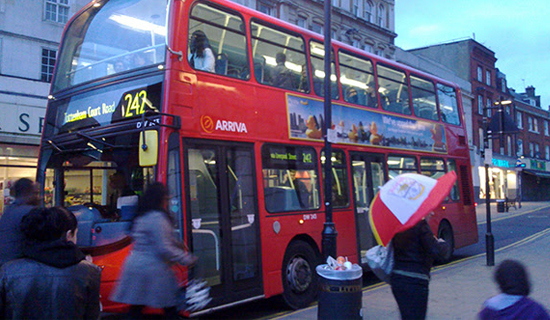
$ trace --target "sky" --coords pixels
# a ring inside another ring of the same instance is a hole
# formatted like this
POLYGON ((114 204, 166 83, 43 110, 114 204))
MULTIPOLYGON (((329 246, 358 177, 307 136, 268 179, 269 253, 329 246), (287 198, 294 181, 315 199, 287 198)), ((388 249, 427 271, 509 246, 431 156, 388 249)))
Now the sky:
POLYGON ((495 53, 497 68, 506 75, 508 86, 515 89, 519 93, 525 92, 525 87, 533 85, 536 89, 535 94, 541 96, 541 107, 547 110, 550 103, 550 2, 546 0, 525 0, 521 1, 499 0, 395 0, 395 30, 398 35, 395 41, 396 45, 405 50, 456 40, 474 39, 495 53))

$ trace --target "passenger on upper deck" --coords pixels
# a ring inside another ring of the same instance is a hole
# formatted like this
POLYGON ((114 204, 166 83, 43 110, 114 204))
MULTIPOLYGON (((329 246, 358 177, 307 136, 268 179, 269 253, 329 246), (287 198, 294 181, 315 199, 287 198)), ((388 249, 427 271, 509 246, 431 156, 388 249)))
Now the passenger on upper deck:
POLYGON ((192 67, 196 69, 211 72, 215 72, 215 57, 213 51, 210 46, 208 38, 204 32, 200 30, 196 30, 192 35, 190 41, 190 53, 188 57, 189 62, 192 67))
POLYGON ((366 106, 376 108, 378 104, 378 101, 376 91, 376 86, 374 82, 375 81, 370 81, 367 85, 366 89, 365 90, 366 95, 365 98, 366 102, 365 104, 366 106))
POLYGON ((285 65, 286 59, 286 55, 279 51, 276 55, 276 61, 277 65, 273 69, 271 83, 274 86, 279 87, 287 89, 294 89, 292 78, 292 75, 289 69, 285 65))

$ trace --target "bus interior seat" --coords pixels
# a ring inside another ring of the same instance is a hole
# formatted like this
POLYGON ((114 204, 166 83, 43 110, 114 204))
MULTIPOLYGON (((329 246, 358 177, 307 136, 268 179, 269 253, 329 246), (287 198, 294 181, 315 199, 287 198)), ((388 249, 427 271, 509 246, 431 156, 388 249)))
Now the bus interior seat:
POLYGON ((264 189, 265 197, 265 201, 266 209, 270 212, 282 212, 287 211, 300 210, 301 208, 296 192, 293 188, 289 187, 269 187, 264 189))
POLYGON ((117 209, 121 209, 124 206, 136 206, 138 201, 138 196, 136 195, 131 195, 129 196, 123 196, 118 198, 117 201, 117 209))
POLYGON ((98 209, 91 206, 79 205, 68 207, 68 209, 76 216, 78 222, 77 241, 77 245, 85 247, 103 245, 115 242, 123 238, 127 235, 131 221, 118 221, 114 222, 110 219, 104 219, 98 209))
POLYGON ((228 66, 228 58, 227 54, 223 53, 221 53, 216 56, 215 67, 215 71, 217 74, 221 74, 225 75, 227 74, 228 66))

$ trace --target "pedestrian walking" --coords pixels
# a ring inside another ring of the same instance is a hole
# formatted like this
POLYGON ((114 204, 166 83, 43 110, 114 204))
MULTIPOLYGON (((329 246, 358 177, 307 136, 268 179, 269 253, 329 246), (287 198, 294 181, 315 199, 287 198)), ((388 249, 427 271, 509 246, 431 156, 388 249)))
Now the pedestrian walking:
POLYGON ((412 228, 396 234, 392 239, 392 243, 394 251, 394 265, 391 276, 391 289, 398 305, 402 320, 415 319, 426 319, 429 288, 430 272, 434 259, 443 259, 450 249, 450 245, 441 239, 437 239, 430 228, 427 221, 433 212, 419 222, 412 228))
POLYGON ((0 243, 0 266, 11 260, 19 258, 22 256, 21 250, 23 241, 23 236, 19 227, 23 216, 30 212, 35 207, 39 204, 38 187, 29 178, 22 178, 15 182, 13 189, 15 192, 15 202, 6 208, 3 214, 0 218, 0 243))
POLYGON ((508 320, 509 319, 534 319, 549 320, 550 316, 547 311, 542 305, 528 297, 530 290, 530 283, 527 271, 524 265, 518 261, 512 260, 504 260, 498 266, 494 274, 494 279, 498 285, 501 293, 485 301, 479 314, 479 319, 483 320, 496 319, 508 320))
POLYGON ((20 227, 24 237, 24 245, 22 246, 23 258, 13 260, 4 264, 0 270, 0 319, 98 319, 100 315, 100 295, 101 269, 97 266, 86 260, 84 255, 76 245, 77 221, 74 214, 63 208, 35 208, 22 218, 20 227))
POLYGON ((141 319, 143 307, 163 308, 165 317, 169 319, 174 319, 178 318, 177 303, 178 283, 172 268, 173 264, 178 263, 189 266, 195 264, 197 258, 184 249, 184 245, 174 237, 173 221, 167 209, 168 199, 168 191, 164 185, 157 182, 148 186, 138 203, 137 213, 132 222, 131 235, 134 240, 134 245, 122 268, 120 279, 111 297, 113 301, 130 305, 129 318, 134 319, 141 319))

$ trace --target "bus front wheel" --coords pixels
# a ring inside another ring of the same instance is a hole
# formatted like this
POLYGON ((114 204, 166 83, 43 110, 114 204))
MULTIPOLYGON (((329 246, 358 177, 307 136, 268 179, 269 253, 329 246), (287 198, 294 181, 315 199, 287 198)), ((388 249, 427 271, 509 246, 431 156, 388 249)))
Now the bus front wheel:
POLYGON ((318 259, 316 253, 310 245, 302 241, 294 241, 288 247, 284 256, 282 273, 283 281, 283 299, 288 306, 294 310, 306 307, 312 303, 316 298, 318 290, 318 278, 315 269, 318 259))
POLYGON ((442 221, 438 229, 438 238, 440 238, 444 240, 450 245, 450 249, 448 253, 441 259, 438 261, 441 263, 447 263, 451 261, 453 255, 454 247, 454 237, 452 229, 450 225, 447 221, 442 221))

